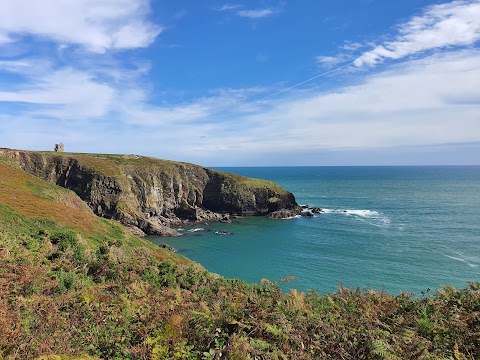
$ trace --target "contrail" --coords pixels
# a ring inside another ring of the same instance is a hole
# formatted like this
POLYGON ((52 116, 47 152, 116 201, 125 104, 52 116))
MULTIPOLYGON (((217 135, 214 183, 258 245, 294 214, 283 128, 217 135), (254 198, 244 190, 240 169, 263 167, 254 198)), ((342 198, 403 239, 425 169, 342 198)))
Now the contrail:
POLYGON ((287 88, 281 90, 275 93, 268 95, 257 100, 257 101, 261 101, 279 94, 290 90, 306 83, 323 76, 348 66, 354 64, 354 62, 349 62, 351 63, 348 63, 330 70, 303 81, 287 88))

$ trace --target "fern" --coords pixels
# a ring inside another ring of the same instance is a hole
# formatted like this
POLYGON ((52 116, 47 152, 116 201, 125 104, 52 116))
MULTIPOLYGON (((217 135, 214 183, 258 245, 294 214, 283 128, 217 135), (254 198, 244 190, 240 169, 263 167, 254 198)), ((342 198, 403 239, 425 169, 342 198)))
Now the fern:
POLYGON ((466 357, 460 352, 459 347, 457 342, 455 342, 454 347, 454 356, 455 360, 467 360, 467 357, 466 357))
POLYGON ((388 344, 389 343, 387 343, 381 340, 377 339, 371 342, 371 348, 372 354, 378 356, 382 359, 389 360, 401 360, 401 357, 397 356, 392 350, 388 344))

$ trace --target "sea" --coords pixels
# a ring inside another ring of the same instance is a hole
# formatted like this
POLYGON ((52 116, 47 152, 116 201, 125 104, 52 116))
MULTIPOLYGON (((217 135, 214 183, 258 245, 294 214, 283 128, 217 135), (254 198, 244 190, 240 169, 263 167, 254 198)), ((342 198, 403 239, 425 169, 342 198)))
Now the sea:
POLYGON ((277 283, 286 291, 291 288, 307 292, 313 290, 323 294, 338 290, 339 286, 364 290, 370 289, 383 290, 395 294, 406 292, 421 296, 447 285, 463 288, 470 282, 480 282, 480 166, 419 166, 415 167, 242 167, 217 169, 251 177, 272 180, 294 194, 298 204, 323 208, 325 212, 310 218, 300 217, 275 221, 264 217, 249 217, 234 219, 232 224, 215 223, 201 224, 180 229, 183 236, 175 238, 149 236, 148 239, 157 244, 165 243, 175 248, 181 254, 199 263, 208 270, 228 278, 236 278, 252 283, 267 279, 277 283))

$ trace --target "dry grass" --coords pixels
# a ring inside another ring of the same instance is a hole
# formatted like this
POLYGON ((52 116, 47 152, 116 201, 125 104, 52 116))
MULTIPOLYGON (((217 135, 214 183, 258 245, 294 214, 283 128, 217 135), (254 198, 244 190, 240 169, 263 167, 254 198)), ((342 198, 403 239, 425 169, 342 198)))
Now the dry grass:
POLYGON ((59 223, 70 226, 73 229, 80 232, 99 233, 106 233, 107 229, 102 223, 98 222, 95 216, 91 214, 82 201, 73 192, 68 192, 62 188, 47 184, 43 181, 28 174, 21 170, 0 161, 0 203, 10 206, 16 212, 31 218, 40 219, 50 219, 59 223), (38 189, 43 189, 50 194, 48 197, 41 196, 38 189))

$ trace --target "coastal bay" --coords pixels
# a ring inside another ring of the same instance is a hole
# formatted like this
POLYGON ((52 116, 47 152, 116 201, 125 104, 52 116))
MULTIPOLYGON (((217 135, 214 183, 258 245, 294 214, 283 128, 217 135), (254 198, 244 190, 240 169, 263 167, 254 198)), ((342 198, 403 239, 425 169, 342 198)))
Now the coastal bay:
POLYGON ((269 179, 293 192, 299 204, 322 207, 325 212, 310 218, 297 218, 285 220, 274 220, 263 218, 251 218, 233 219, 233 224, 211 223, 207 226, 201 225, 181 231, 184 235, 178 238, 147 238, 156 243, 167 243, 189 258, 200 263, 209 270, 225 276, 255 282, 263 278, 275 281, 292 275, 296 279, 282 286, 304 290, 335 291, 340 283, 352 287, 384 289, 392 293, 411 292, 418 294, 450 284, 461 287, 469 281, 478 279, 480 263, 480 167, 290 167, 268 168, 221 168, 242 175, 269 179), (220 236, 214 231, 227 231, 233 234, 228 236, 220 236))

